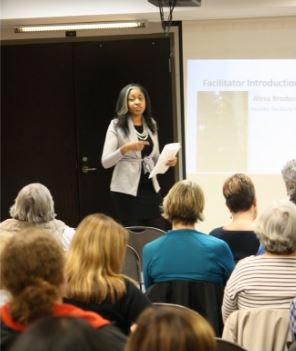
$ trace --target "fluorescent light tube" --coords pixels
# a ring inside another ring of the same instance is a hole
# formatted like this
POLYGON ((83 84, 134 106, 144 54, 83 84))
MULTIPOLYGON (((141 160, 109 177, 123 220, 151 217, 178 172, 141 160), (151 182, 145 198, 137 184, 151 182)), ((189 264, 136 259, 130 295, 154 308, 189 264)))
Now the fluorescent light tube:
POLYGON ((114 29, 137 28, 141 28, 145 27, 145 21, 120 21, 116 22, 114 21, 112 22, 100 22, 78 23, 55 24, 33 25, 25 25, 16 27, 15 30, 16 33, 41 32, 58 31, 95 30, 98 29, 114 29))

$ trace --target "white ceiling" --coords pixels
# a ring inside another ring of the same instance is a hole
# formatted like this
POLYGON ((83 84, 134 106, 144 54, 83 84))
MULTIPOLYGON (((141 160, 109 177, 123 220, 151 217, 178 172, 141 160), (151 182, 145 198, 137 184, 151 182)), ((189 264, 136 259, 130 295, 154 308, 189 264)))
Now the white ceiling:
MULTIPOLYGON (((156 22, 160 19, 158 8, 145 0, 41 0, 1 0, 1 15, 2 23, 24 20, 27 22, 35 22, 41 19, 55 19, 59 18, 59 22, 78 16, 83 19, 100 20, 112 20, 143 19, 156 22)), ((173 20, 196 20, 238 18, 286 16, 296 16, 296 0, 202 0, 201 7, 178 7, 174 9, 173 20)), ((167 7, 164 12, 167 14, 167 7)))

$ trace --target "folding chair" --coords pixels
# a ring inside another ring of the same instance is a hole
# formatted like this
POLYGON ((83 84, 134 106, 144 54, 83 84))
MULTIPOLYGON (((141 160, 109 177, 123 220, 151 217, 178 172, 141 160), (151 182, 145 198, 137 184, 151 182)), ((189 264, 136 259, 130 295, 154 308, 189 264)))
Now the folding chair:
POLYGON ((217 343, 217 351, 247 351, 246 349, 237 344, 223 339, 218 337, 215 337, 215 339, 217 343))
POLYGON ((223 329, 223 325, 221 309, 223 298, 224 286, 204 281, 174 280, 176 281, 165 281, 156 283, 149 287, 145 293, 148 298, 152 303, 157 302, 163 302, 172 303, 188 307, 202 315, 212 326, 217 336, 221 337, 223 329))
POLYGON ((143 226, 129 226, 131 227, 126 227, 129 233, 129 237, 128 244, 134 248, 138 253, 140 257, 142 264, 142 253, 144 245, 149 242, 156 239, 161 236, 164 235, 165 232, 159 228, 143 226))
POLYGON ((143 248, 145 244, 151 241, 156 239, 161 236, 165 233, 164 231, 158 228, 145 226, 129 226, 131 227, 126 227, 129 233, 129 237, 128 242, 129 246, 133 247, 136 251, 140 259, 140 266, 141 284, 141 288, 143 292, 145 292, 144 285, 143 273, 142 264, 142 258, 143 248))
POLYGON ((142 280, 140 258, 137 252, 132 246, 128 245, 127 244, 126 250, 126 254, 123 268, 122 273, 135 280, 141 290, 142 290, 142 280))

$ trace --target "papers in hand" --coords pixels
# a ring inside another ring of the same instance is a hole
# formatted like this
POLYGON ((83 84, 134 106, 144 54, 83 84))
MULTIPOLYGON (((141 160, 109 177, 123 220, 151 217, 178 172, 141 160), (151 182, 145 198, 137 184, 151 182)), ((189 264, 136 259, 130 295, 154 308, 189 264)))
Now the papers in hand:
POLYGON ((161 153, 155 166, 152 170, 149 176, 149 179, 153 177, 157 174, 162 174, 166 172, 168 170, 169 166, 167 166, 167 162, 175 157, 179 150, 180 150, 181 144, 179 143, 171 143, 165 145, 161 153))

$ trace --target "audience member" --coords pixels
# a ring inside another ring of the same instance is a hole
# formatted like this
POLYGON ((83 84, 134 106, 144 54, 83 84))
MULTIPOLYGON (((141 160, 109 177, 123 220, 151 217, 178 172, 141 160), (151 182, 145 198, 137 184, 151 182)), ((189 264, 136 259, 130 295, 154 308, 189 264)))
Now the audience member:
POLYGON ((216 350, 216 342, 214 338, 214 332, 208 322, 202 316, 195 312, 170 306, 152 306, 145 310, 139 317, 135 331, 131 333, 126 344, 125 351, 173 351, 177 350, 188 351, 212 351, 216 350))
POLYGON ((32 226, 35 227, 46 229, 53 233, 62 244, 65 250, 67 250, 75 230, 60 220, 55 219, 56 215, 54 209, 54 204, 52 196, 48 188, 39 183, 32 183, 25 186, 19 191, 14 204, 10 209, 11 218, 0 223, 0 241, 1 239, 1 232, 4 231, 13 233, 17 233, 22 230, 32 226))
POLYGON ((101 329, 96 330, 80 318, 65 316, 50 316, 38 320, 30 325, 19 337, 9 351, 91 351, 95 351, 118 350, 117 342, 112 346, 113 338, 105 339, 109 336, 105 333, 101 333, 101 329))
POLYGON ((172 229, 159 238, 145 245, 143 252, 143 266, 144 280, 146 288, 157 282, 175 280, 191 280, 206 281, 219 284, 224 284, 230 275, 234 267, 234 262, 232 254, 229 247, 224 241, 195 230, 195 223, 199 220, 203 220, 204 196, 202 189, 194 182, 187 180, 183 180, 175 184, 164 199, 163 208, 163 216, 172 223, 172 229))
POLYGON ((292 299, 296 294, 296 205, 289 201, 278 201, 264 211, 259 218, 256 226, 255 231, 260 241, 265 247, 266 251, 263 255, 257 256, 250 256, 238 262, 226 285, 222 310, 224 321, 234 311, 239 309, 260 308, 264 307, 269 308, 273 308, 288 309, 292 299))
POLYGON ((92 214, 83 219, 79 225, 74 236, 68 253, 65 270, 67 283, 66 290, 66 301, 81 308, 96 312, 108 319, 115 322, 118 327, 125 333, 129 333, 131 326, 139 315, 151 303, 135 284, 134 282, 121 274, 123 264, 125 255, 128 236, 127 230, 108 216, 101 214, 92 214))
MULTIPOLYGON (((282 177, 284 181, 287 192, 288 197, 289 195, 289 200, 295 204, 296 204, 296 159, 293 159, 289 161, 283 166, 281 173, 282 173, 282 177)), ((257 253, 259 255, 263 254, 265 251, 264 245, 260 245, 260 246, 257 253)))
POLYGON ((296 159, 292 159, 286 163, 282 169, 282 175, 290 201, 292 201, 295 205, 296 203, 296 159))
POLYGON ((222 227, 217 228, 208 233, 225 241, 229 246, 236 262, 243 258, 257 253, 259 246, 259 241, 254 232, 254 221, 257 214, 257 210, 255 192, 255 188, 251 178, 244 174, 238 173, 226 179, 226 180, 223 186, 223 194, 225 198, 227 206, 231 214, 232 222, 222 227))
MULTIPOLYGON (((4 231, 0 231, 0 258, 1 256, 2 251, 6 244, 10 239, 13 235, 13 233, 4 231)), ((10 296, 9 292, 4 289, 0 280, 0 306, 1 306, 7 302, 9 300, 10 296)))
POLYGON ((111 346, 117 344, 118 348, 108 350, 121 350, 125 341, 125 337, 121 332, 111 325, 109 321, 95 313, 82 310, 74 306, 62 303, 62 291, 64 284, 64 253, 61 244, 52 236, 48 235, 48 231, 37 228, 31 228, 19 233, 21 235, 14 235, 6 244, 1 256, 0 265, 0 276, 1 282, 5 289, 10 292, 11 298, 8 303, 0 308, 1 348, 2 351, 8 350, 22 332, 32 323, 37 320, 51 315, 56 316, 71 316, 83 318, 89 324, 95 328, 100 328, 100 333, 106 333, 108 337, 112 342, 111 346))

